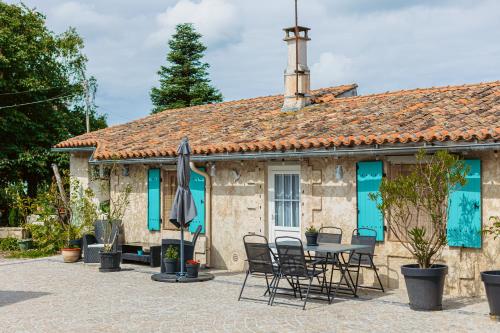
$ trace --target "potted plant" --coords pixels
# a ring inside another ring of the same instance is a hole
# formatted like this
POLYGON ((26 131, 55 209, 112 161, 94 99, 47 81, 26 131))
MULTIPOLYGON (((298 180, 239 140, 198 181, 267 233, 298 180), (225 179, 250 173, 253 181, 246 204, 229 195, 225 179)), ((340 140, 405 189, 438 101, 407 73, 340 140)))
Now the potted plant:
POLYGON ((445 151, 440 151, 430 156, 421 151, 416 156, 416 164, 409 174, 400 175, 394 179, 383 178, 379 193, 370 195, 371 200, 378 202, 377 207, 387 218, 390 230, 398 240, 412 255, 418 263, 401 266, 401 271, 405 279, 409 300, 410 308, 417 310, 441 310, 445 277, 448 271, 448 266, 435 262, 447 242, 448 199, 451 192, 459 185, 463 186, 466 182, 465 176, 467 172, 465 164, 457 157, 452 155, 445 151), (426 225, 421 219, 429 220, 426 225))
MULTIPOLYGON (((481 272, 481 279, 484 283, 487 297, 489 305, 491 318, 495 320, 500 320, 500 270, 493 270, 489 271, 481 272)), ((484 233, 493 235, 495 240, 500 236, 500 216, 493 216, 489 218, 493 224, 489 227, 484 229, 484 233)))
POLYGON ((61 229, 61 252, 64 262, 71 263, 78 261, 81 256, 81 236, 90 229, 97 216, 97 206, 93 201, 94 195, 91 189, 83 189, 81 185, 77 179, 71 179, 67 173, 60 174, 57 165, 53 164, 52 166, 55 178, 55 182, 47 193, 39 198, 35 204, 38 206, 37 213, 50 216, 54 212, 61 229), (69 195, 67 194, 69 189, 69 195))
POLYGON ((177 264, 179 256, 179 255, 178 251, 176 247, 172 245, 169 245, 165 253, 164 263, 166 272, 166 274, 175 274, 177 270, 177 264))
POLYGON ((197 260, 190 259, 186 261, 186 274, 188 278, 197 278, 199 270, 200 262, 197 260))
POLYGON ((306 228, 305 236, 306 236, 307 245, 312 246, 318 245, 317 242, 318 234, 318 230, 313 226, 308 226, 310 227, 306 228))
POLYGON ((26 239, 22 239, 18 240, 19 249, 22 251, 25 251, 31 249, 33 246, 33 240, 30 238, 24 238, 26 239))
POLYGON ((103 234, 104 246, 100 253, 100 263, 101 265, 99 269, 102 272, 112 272, 121 270, 120 264, 121 262, 121 252, 117 250, 117 245, 119 233, 122 227, 122 220, 125 214, 126 209, 129 203, 129 199, 131 191, 131 187, 129 183, 124 189, 124 190, 114 195, 109 195, 110 200, 107 201, 101 204, 101 212, 104 217, 103 230, 103 234))

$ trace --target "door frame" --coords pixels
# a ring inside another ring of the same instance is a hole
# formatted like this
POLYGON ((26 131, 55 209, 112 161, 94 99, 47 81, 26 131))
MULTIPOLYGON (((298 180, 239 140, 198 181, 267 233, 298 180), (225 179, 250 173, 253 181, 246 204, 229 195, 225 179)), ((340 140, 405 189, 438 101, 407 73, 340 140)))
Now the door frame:
POLYGON ((267 222, 268 226, 267 235, 269 241, 273 242, 275 238, 275 231, 289 231, 294 233, 297 232, 297 237, 301 239, 302 217, 302 199, 301 172, 301 168, 300 164, 287 164, 283 165, 268 165, 268 171, 267 201, 268 207, 267 222), (275 228, 275 218, 274 213, 275 209, 274 198, 275 189, 274 184, 274 174, 299 174, 299 210, 298 214, 299 218, 299 226, 294 228, 287 228, 281 227, 284 229, 275 228))

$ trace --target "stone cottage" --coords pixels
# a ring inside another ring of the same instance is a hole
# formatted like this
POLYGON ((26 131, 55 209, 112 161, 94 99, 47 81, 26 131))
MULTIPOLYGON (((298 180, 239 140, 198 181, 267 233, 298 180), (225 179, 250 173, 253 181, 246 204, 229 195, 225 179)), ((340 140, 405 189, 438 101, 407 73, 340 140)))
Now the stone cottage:
MULTIPOLYGON (((203 231, 195 256, 208 266, 236 271, 243 270, 245 255, 241 237, 248 233, 262 234, 273 240, 278 234, 302 237, 307 226, 337 226, 344 230, 343 242, 349 242, 352 230, 358 227, 369 227, 377 230, 376 262, 383 282, 389 288, 404 288, 399 266, 414 261, 390 233, 388 223, 367 198, 369 192, 377 191, 382 177, 393 177, 405 171, 415 160, 414 155, 420 148, 429 153, 444 149, 463 157, 471 167, 468 184, 454 195, 467 199, 467 206, 452 203, 448 236, 449 244, 439 259, 449 264, 446 292, 457 295, 475 295, 484 293, 478 272, 500 266, 500 243, 478 232, 491 215, 500 215, 500 160, 497 152, 500 148, 500 82, 406 90, 357 97, 356 84, 311 90, 307 57, 308 29, 300 26, 296 37, 294 28, 285 29, 285 40, 288 45, 288 65, 285 71, 285 94, 170 110, 134 121, 75 137, 58 144, 54 150, 71 153, 71 174, 87 186, 96 187, 103 178, 109 178, 112 196, 120 192, 128 184, 132 185, 131 203, 126 213, 123 234, 125 241, 159 243, 162 238, 179 236, 167 219, 176 186, 176 148, 183 136, 188 136, 193 150, 191 187, 199 213, 191 228, 202 225, 203 231)), ((372 272, 366 272, 363 277, 365 284, 373 280, 372 272)))

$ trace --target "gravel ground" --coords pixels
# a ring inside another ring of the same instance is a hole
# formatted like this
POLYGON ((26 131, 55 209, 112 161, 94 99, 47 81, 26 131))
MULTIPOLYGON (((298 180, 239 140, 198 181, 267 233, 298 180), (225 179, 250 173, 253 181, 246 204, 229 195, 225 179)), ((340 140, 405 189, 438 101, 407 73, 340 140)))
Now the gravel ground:
POLYGON ((301 310, 299 301, 288 297, 276 297, 278 303, 271 307, 266 305, 267 298, 263 297, 263 281, 259 279, 250 279, 244 295, 256 300, 246 299, 238 302, 237 298, 244 275, 214 271, 216 278, 209 282, 193 284, 171 284, 154 282, 149 277, 158 270, 145 266, 123 265, 124 270, 116 273, 99 273, 97 265, 63 263, 60 255, 50 258, 23 260, 0 259, 0 332, 146 332, 300 332, 311 331, 316 333, 329 332, 500 332, 500 324, 489 319, 487 302, 480 298, 447 298, 444 304, 445 310, 437 312, 419 312, 408 309, 406 293, 395 289, 384 293, 373 291, 361 294, 359 299, 337 298, 332 305, 322 301, 311 301, 305 311, 301 310))

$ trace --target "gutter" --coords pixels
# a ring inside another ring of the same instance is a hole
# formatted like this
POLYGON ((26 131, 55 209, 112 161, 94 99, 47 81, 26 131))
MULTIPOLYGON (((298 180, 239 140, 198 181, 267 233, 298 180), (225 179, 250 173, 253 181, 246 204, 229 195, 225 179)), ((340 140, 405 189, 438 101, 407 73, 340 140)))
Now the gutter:
MULTIPOLYGON (((467 142, 462 144, 426 144, 415 146, 410 146, 403 144, 399 146, 382 147, 378 145, 373 145, 368 148, 339 148, 335 147, 331 149, 315 149, 284 151, 280 151, 249 153, 230 153, 203 155, 191 155, 191 162, 210 162, 236 160, 255 160, 278 159, 295 159, 319 157, 349 157, 358 156, 397 155, 414 154, 422 149, 428 153, 432 153, 441 150, 446 150, 452 152, 466 152, 496 150, 500 150, 500 142, 474 143, 467 142)), ((109 160, 97 160, 91 157, 89 161, 90 164, 150 164, 176 164, 178 157, 143 158, 139 159, 109 160)), ((60 148, 56 151, 74 152, 81 151, 93 151, 94 148, 84 150, 81 148, 60 148)))
POLYGON ((212 230, 212 213, 211 204, 212 194, 211 196, 212 187, 211 178, 209 174, 197 168, 193 162, 190 162, 190 167, 192 171, 204 177, 205 181, 205 187, 206 191, 205 196, 206 223, 205 225, 206 229, 205 231, 206 243, 206 267, 211 267, 211 258, 212 236, 211 232, 212 230))

